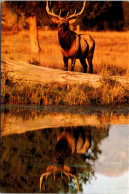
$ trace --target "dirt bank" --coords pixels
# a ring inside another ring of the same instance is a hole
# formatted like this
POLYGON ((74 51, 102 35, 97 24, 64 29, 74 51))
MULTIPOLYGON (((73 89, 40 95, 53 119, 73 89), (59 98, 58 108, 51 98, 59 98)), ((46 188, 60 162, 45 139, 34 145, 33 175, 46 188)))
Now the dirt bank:
POLYGON ((120 76, 106 76, 91 74, 86 74, 78 72, 74 72, 68 71, 68 72, 61 70, 54 69, 37 66, 20 61, 16 61, 8 59, 2 59, 1 72, 5 71, 7 72, 9 77, 13 78, 13 81, 16 81, 26 83, 35 83, 35 84, 39 83, 41 84, 46 83, 59 82, 57 83, 84 84, 88 84, 96 88, 101 86, 104 79, 109 79, 113 81, 117 81, 121 83, 124 87, 129 87, 129 78, 124 77, 120 76))

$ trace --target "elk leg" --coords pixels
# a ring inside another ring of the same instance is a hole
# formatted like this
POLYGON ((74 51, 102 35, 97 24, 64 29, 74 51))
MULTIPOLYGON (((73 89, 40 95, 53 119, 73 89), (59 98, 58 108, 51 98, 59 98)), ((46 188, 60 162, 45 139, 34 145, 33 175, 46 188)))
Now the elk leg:
POLYGON ((68 71, 68 59, 67 58, 63 56, 64 66, 64 70, 67 71, 68 71))
POLYGON ((85 143, 82 148, 76 151, 76 153, 83 154, 90 148, 90 143, 87 137, 85 140, 85 143))
POLYGON ((74 57, 72 60, 71 58, 71 71, 74 71, 75 64, 76 60, 74 57))
POLYGON ((92 61, 93 55, 89 55, 87 58, 90 70, 91 75, 93 72, 93 66, 92 61))
POLYGON ((84 73, 87 73, 87 65, 85 59, 86 58, 80 58, 81 65, 82 65, 84 69, 84 73))

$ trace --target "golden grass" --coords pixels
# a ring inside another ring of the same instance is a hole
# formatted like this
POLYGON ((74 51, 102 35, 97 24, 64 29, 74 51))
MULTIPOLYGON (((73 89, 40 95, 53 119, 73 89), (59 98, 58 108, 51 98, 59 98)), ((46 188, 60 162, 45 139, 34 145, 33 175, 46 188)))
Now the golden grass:
MULTIPOLYGON (((12 34, 2 33, 1 40, 1 52, 2 56, 16 60, 28 62, 37 65, 53 68, 62 69, 64 68, 62 56, 59 45, 58 40, 57 31, 43 31, 39 30, 39 42, 41 49, 41 51, 39 55, 31 53, 29 31, 23 31, 16 34, 12 34)), ((81 32, 79 33, 87 34, 91 35, 94 39, 96 44, 94 56, 93 60, 94 72, 96 74, 129 76, 129 61, 128 57, 129 53, 129 32, 81 32)), ((75 66, 75 71, 83 72, 83 69, 78 59, 75 66)), ((69 64, 69 70, 70 68, 70 62, 69 64)))
POLYGON ((87 84, 70 84, 69 82, 69 85, 65 83, 64 84, 60 83, 52 82, 48 84, 25 84, 18 82, 13 82, 13 79, 10 77, 8 77, 8 73, 2 73, 1 86, 2 84, 1 91, 1 103, 4 104, 21 104, 28 105, 26 104, 45 105, 53 105, 86 106, 98 105, 111 106, 127 105, 129 98, 129 93, 127 89, 123 87, 119 82, 113 81, 108 78, 102 80, 102 86, 98 88, 97 89, 92 87, 87 84))

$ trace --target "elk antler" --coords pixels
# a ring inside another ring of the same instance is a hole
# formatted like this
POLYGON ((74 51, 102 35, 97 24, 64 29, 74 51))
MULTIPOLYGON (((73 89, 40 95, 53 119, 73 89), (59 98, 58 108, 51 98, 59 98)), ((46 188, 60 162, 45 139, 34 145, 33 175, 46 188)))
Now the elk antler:
MULTIPOLYGON (((59 15, 56 15, 53 11, 52 9, 52 13, 50 10, 48 4, 48 0, 46 3, 46 10, 48 14, 55 17, 59 19, 61 19, 60 15, 61 15, 61 11, 60 9, 60 14, 59 15)), ((63 18, 62 17, 62 19, 63 19, 63 18)))
MULTIPOLYGON (((66 166, 62 167, 53 166, 49 166, 47 169, 47 172, 42 174, 40 177, 40 191, 41 193, 42 182, 43 182, 43 178, 46 177, 47 180, 48 175, 53 174, 54 176, 54 181, 55 179, 55 174, 59 173, 60 171, 61 174, 62 179, 63 177, 62 173, 63 175, 64 173, 67 177, 68 175, 68 177, 70 181, 70 176, 74 178, 76 181, 78 192, 79 190, 79 186, 78 181, 76 176, 70 173, 69 174, 70 168, 66 166)), ((44 188, 45 191, 45 185, 43 184, 44 188)))
POLYGON ((79 186, 78 181, 76 176, 70 173, 63 170, 62 173, 63 173, 68 176, 68 177, 70 181, 70 176, 73 177, 76 181, 78 192, 79 190, 79 186))
MULTIPOLYGON (((42 181, 45 175, 46 179, 48 175, 52 174, 52 172, 46 172, 48 173, 43 173, 40 178, 40 193, 41 191, 42 181)), ((45 191, 45 185, 43 183, 44 189, 45 191)))
POLYGON ((77 16, 82 14, 84 10, 86 3, 86 1, 84 1, 83 4, 83 6, 80 12, 78 13, 76 13, 76 9, 74 13, 74 14, 68 17, 67 19, 69 20, 69 19, 77 17, 77 16))

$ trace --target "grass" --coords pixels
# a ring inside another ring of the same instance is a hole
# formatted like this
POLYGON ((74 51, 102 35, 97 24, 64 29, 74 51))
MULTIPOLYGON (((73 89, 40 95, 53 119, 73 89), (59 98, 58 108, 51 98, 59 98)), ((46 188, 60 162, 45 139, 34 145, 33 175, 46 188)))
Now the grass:
POLYGON ((96 89, 87 84, 79 84, 81 85, 75 84, 62 84, 54 82, 53 83, 45 84, 34 84, 29 85, 31 84, 26 85, 22 83, 18 82, 13 82, 11 78, 7 76, 9 75, 8 74, 2 73, 2 77, 1 82, 2 80, 1 95, 1 103, 4 104, 23 104, 48 105, 52 105, 81 106, 103 105, 104 106, 114 106, 125 105, 128 103, 129 97, 129 91, 125 88, 119 83, 108 78, 102 80, 102 85, 101 87, 96 89))
MULTIPOLYGON (((23 85, 22 83, 12 82, 13 78, 8 77, 8 72, 2 73, 1 86, 1 103, 6 104, 25 104, 48 105, 68 105, 72 106, 74 105, 78 106, 97 105, 114 106, 123 104, 127 104, 129 99, 129 93, 128 88, 124 88, 121 84, 111 80, 110 78, 104 79, 102 81, 102 87, 95 89, 88 85, 81 84, 79 85, 73 85, 69 83, 69 85, 63 84, 55 83, 40 85, 23 85)), ((2 33, 1 40, 1 52, 2 56, 8 58, 20 61, 24 61, 34 65, 42 66, 46 67, 59 69, 63 69, 63 64, 62 55, 59 46, 58 42, 57 31, 39 31, 39 40, 41 51, 39 55, 30 53, 30 46, 29 31, 24 31, 17 34, 8 34, 2 33)), ((95 40, 96 44, 94 56, 93 61, 94 70, 94 74, 107 75, 116 75, 128 77, 129 75, 129 62, 128 58, 129 48, 129 32, 85 32, 91 35, 95 40)), ((84 71, 78 60, 75 66, 75 71, 82 72, 84 71)))
MULTIPOLYGON (((41 51, 39 55, 31 53, 29 34, 29 31, 23 31, 16 34, 10 34, 2 33, 1 40, 1 52, 2 56, 6 57, 11 59, 24 61, 32 64, 47 67, 59 69, 63 69, 64 68, 62 56, 59 45, 58 40, 57 31, 43 31, 39 30, 39 42, 41 49, 41 51)), ((79 33, 87 34, 91 35, 94 39, 96 44, 95 51, 93 59, 94 73, 97 74, 112 75, 129 76, 129 62, 128 58, 129 48, 129 32, 81 32, 79 33)), ((75 67, 75 71, 83 72, 83 69, 80 63, 77 59, 75 67)), ((70 70, 70 64, 69 67, 70 70)))

